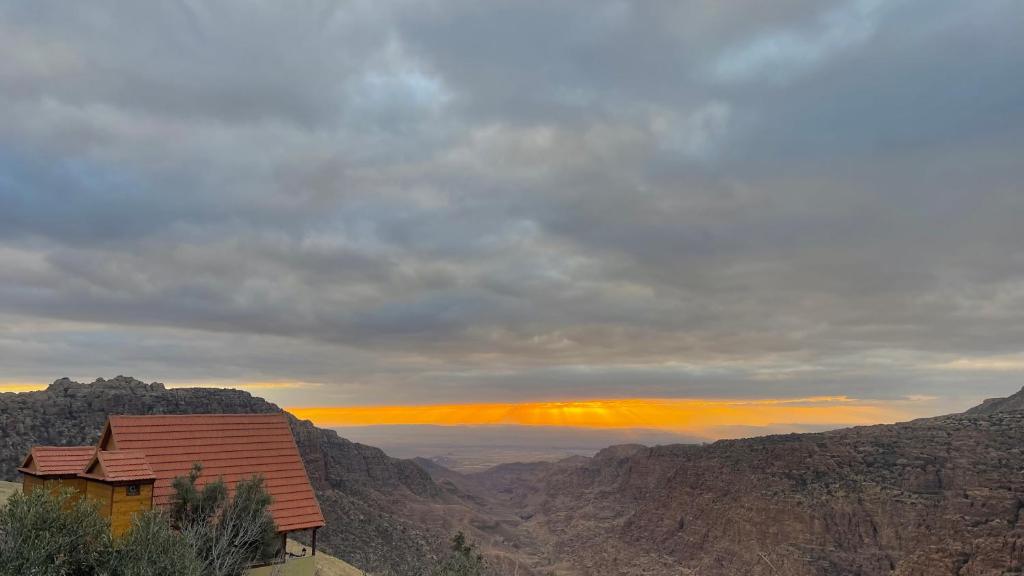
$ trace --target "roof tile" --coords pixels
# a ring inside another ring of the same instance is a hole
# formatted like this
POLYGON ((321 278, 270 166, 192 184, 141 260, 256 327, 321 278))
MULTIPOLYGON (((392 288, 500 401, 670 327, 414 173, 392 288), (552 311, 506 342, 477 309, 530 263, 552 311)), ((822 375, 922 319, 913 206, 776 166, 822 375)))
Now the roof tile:
POLYGON ((139 450, 116 450, 114 451, 98 451, 81 476, 100 479, 110 482, 153 480, 156 478, 153 470, 147 461, 145 453, 139 450), (99 462, 103 475, 91 474, 87 472, 95 462, 99 462))
POLYGON ((62 476, 75 475, 83 470, 96 452, 96 448, 92 446, 80 446, 76 447, 62 446, 35 446, 24 461, 20 471, 39 476, 62 476), (34 469, 29 468, 30 463, 34 463, 34 469))
POLYGON ((324 519, 284 413, 254 415, 240 414, 236 415, 190 415, 112 416, 109 420, 110 433, 118 452, 142 452, 155 477, 154 504, 168 505, 173 491, 171 484, 175 477, 187 475, 194 461, 204 464, 200 483, 222 477, 231 491, 240 480, 260 474, 273 500, 270 510, 280 532, 325 526, 324 519))

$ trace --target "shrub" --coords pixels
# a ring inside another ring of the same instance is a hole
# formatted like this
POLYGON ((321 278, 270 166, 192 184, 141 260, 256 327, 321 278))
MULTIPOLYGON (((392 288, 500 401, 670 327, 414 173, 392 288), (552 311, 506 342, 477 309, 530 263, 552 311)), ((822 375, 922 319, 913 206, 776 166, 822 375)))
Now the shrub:
POLYGON ((95 503, 83 498, 75 498, 73 491, 66 490, 55 493, 45 490, 35 490, 29 496, 16 492, 0 510, 0 576, 88 576, 105 571, 111 555, 111 542, 108 522, 99 514, 95 503))
POLYGON ((172 528, 168 516, 161 511, 153 510, 135 516, 131 527, 127 533, 115 541, 110 567, 110 576, 203 576, 203 566, 196 554, 195 547, 177 531, 172 528))
POLYGON ((275 525, 269 511, 271 498, 265 489, 262 478, 255 476, 236 484, 234 496, 229 498, 224 482, 220 479, 208 483, 200 489, 197 484, 203 468, 197 462, 187 476, 176 478, 173 484, 176 493, 172 496, 171 521, 181 532, 183 538, 191 544, 203 565, 203 574, 214 576, 239 576, 252 563, 273 558, 280 546, 275 525))
POLYGON ((482 555, 477 552, 475 544, 468 544, 464 535, 460 530, 452 539, 449 555, 439 567, 434 571, 435 576, 483 576, 487 574, 487 567, 482 555))
POLYGON ((189 475, 174 481, 175 495, 169 512, 155 510, 136 515, 128 532, 118 539, 111 540, 109 523, 100 514, 94 501, 76 497, 71 490, 54 494, 47 490, 36 490, 27 496, 16 492, 0 510, 0 576, 240 576, 253 562, 271 557, 279 550, 276 529, 269 512, 270 498, 259 476, 239 482, 231 498, 221 479, 200 488, 196 485, 202 468, 196 465, 189 475))
POLYGON ((210 482, 201 488, 197 484, 202 472, 202 463, 195 462, 188 475, 175 478, 171 484, 174 492, 171 498, 170 515, 172 522, 178 527, 199 522, 209 522, 221 508, 226 500, 228 492, 225 483, 220 479, 210 482))

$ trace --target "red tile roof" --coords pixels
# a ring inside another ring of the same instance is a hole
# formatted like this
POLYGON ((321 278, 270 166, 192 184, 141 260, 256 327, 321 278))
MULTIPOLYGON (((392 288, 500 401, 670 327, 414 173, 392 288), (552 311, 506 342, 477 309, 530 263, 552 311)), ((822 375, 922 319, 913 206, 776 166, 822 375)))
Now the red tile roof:
POLYGON ((110 482, 138 481, 155 480, 155 475, 147 460, 144 452, 137 450, 117 450, 113 451, 98 451, 85 468, 85 472, 79 475, 88 478, 93 478, 110 482), (95 472, 90 472, 96 464, 100 464, 95 472))
POLYGON ((239 480, 260 474, 273 500, 270 510, 280 532, 320 527, 325 523, 288 423, 284 414, 242 415, 197 415, 111 416, 108 422, 109 431, 102 435, 100 448, 143 452, 155 476, 154 501, 155 505, 168 505, 173 491, 171 485, 175 477, 186 475, 195 461, 204 465, 200 483, 222 477, 231 490, 239 480))
POLYGON ((90 446, 75 447, 61 446, 35 446, 24 461, 19 471, 38 476, 73 476, 82 471, 89 462, 96 451, 96 447, 90 446))

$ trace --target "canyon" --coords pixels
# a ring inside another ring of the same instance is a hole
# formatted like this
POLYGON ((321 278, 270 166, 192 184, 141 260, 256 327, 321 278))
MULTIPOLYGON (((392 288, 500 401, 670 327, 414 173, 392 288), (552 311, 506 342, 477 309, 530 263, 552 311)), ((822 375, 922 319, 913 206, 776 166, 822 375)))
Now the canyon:
MULTIPOLYGON (((714 442, 706 445, 612 446, 591 457, 575 456, 554 462, 504 464, 482 471, 461 474, 429 460, 392 458, 379 449, 349 441, 310 422, 291 418, 292 429, 329 526, 320 535, 323 549, 372 574, 427 574, 453 532, 461 530, 481 546, 497 574, 591 576, 634 575, 955 576, 1024 575, 1024 390, 1008 398, 991 400, 967 412, 902 423, 714 442)), ((108 414, 217 413, 261 413, 281 410, 277 406, 239 390, 167 387, 121 377, 84 384, 61 378, 42 391, 0 394, 0 480, 16 480, 16 466, 32 444, 91 444, 108 414)))

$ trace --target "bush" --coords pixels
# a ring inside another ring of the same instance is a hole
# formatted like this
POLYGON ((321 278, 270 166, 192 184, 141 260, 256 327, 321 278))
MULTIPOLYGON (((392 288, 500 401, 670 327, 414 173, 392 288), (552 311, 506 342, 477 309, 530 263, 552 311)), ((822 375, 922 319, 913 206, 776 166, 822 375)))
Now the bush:
POLYGON ((94 501, 78 497, 70 490, 54 494, 47 490, 36 490, 27 496, 16 492, 0 510, 0 576, 240 576, 252 563, 273 557, 279 546, 274 523, 269 512, 270 498, 259 476, 239 482, 231 498, 222 480, 209 483, 201 489, 196 485, 202 468, 196 465, 189 476, 174 480, 175 495, 169 512, 156 510, 136 515, 128 532, 117 540, 111 540, 109 524, 99 512, 94 501))
POLYGON ((271 500, 260 477, 256 476, 238 483, 233 497, 229 498, 227 489, 221 478, 199 488, 198 483, 203 467, 197 463, 193 467, 188 476, 176 478, 173 484, 175 490, 171 507, 171 521, 194 548, 203 565, 203 574, 214 576, 239 576, 252 563, 273 558, 280 546, 275 525, 269 511, 271 500))
POLYGON ((197 556, 195 547, 178 532, 172 528, 168 516, 161 511, 153 510, 135 516, 131 527, 128 532, 114 542, 114 548, 110 568, 110 576, 203 576, 203 565, 197 556))
POLYGON ((477 552, 474 544, 467 544, 465 536, 460 530, 452 539, 449 555, 433 574, 437 576, 483 576, 487 574, 487 566, 481 554, 477 552))
POLYGON ((76 498, 73 491, 67 490, 55 493, 45 490, 35 490, 28 496, 16 492, 0 510, 0 576, 89 576, 106 571, 111 554, 111 543, 109 525, 99 512, 95 503, 83 498, 76 498))
POLYGON ((226 501, 228 493, 226 485, 222 479, 210 482, 200 489, 197 484, 202 472, 202 465, 197 462, 192 467, 188 475, 175 478, 172 483, 174 493, 171 498, 170 515, 173 522, 176 527, 197 523, 203 523, 211 521, 226 501))

